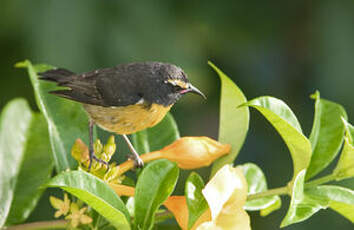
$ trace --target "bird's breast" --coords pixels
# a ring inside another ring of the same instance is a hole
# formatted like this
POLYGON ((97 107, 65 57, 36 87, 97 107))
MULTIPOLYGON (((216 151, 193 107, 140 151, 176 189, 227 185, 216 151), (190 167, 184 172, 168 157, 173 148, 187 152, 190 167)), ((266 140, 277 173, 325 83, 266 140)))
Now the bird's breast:
POLYGON ((129 134, 137 132, 155 125, 161 121, 173 105, 165 106, 157 104, 152 104, 148 106, 145 104, 137 104, 125 106, 111 107, 105 107, 93 105, 85 104, 83 106, 95 123, 105 130, 119 134, 129 134))

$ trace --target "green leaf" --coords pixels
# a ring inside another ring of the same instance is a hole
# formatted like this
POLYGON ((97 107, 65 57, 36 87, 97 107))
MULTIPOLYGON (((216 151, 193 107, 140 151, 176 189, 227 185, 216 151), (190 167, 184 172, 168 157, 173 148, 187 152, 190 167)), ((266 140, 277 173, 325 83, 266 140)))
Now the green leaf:
POLYGON ((352 205, 344 203, 339 202, 331 201, 329 206, 335 211, 342 215, 353 223, 354 223, 354 205, 352 205))
POLYGON ((86 203, 108 220, 113 225, 118 229, 130 229, 129 221, 130 217, 128 211, 125 206, 123 202, 115 192, 104 182, 100 179, 90 174, 83 171, 71 171, 69 172, 64 172, 58 175, 51 180, 47 185, 49 187, 59 187, 77 197, 86 203))
MULTIPOLYGON (((242 164, 242 169, 248 184, 248 195, 249 195, 265 191, 267 190, 267 184, 266 179, 261 169, 256 165, 252 163, 247 163, 243 165, 242 164)), ((265 209, 271 206, 276 207, 272 205, 276 204, 280 200, 279 196, 268 196, 270 197, 266 197, 253 200, 247 201, 244 207, 246 210, 253 211, 265 209)), ((276 210, 277 209, 273 209, 272 211, 276 210)))
POLYGON ((202 214, 207 210, 208 206, 208 205, 202 193, 202 189, 204 188, 204 184, 203 180, 197 173, 193 172, 192 172, 187 179, 186 183, 185 184, 185 193, 188 210, 189 215, 188 224, 188 229, 192 228, 195 223, 202 214))
POLYGON ((346 134, 348 138, 350 144, 353 145, 354 143, 354 126, 353 126, 343 117, 342 116, 342 120, 344 124, 346 132, 346 134))
POLYGON ((32 113, 26 101, 22 99, 15 99, 8 103, 4 108, 1 114, 0 121, 0 198, 0 227, 3 226, 9 213, 14 194, 18 174, 20 170, 22 160, 24 156, 26 148, 26 143, 28 131, 30 128, 31 122, 33 118, 32 113))
POLYGON ((354 223, 354 191, 349 189, 338 186, 328 185, 324 185, 322 186, 318 186, 314 188, 308 189, 306 190, 306 194, 310 194, 313 196, 321 197, 323 199, 327 199, 329 202, 329 207, 331 208, 342 215, 347 218, 352 222, 354 223))
POLYGON ((354 177, 354 148, 353 144, 354 130, 353 126, 347 122, 344 118, 342 118, 346 131, 346 136, 344 139, 344 144, 341 155, 336 167, 333 172, 333 173, 336 177, 337 180, 341 180, 347 178, 354 177))
POLYGON ((282 101, 278 99, 271 97, 267 96, 263 96, 252 100, 244 104, 244 105, 253 107, 263 114, 267 120, 271 123, 281 136, 287 145, 292 157, 293 163, 293 177, 292 181, 294 181, 297 174, 302 170, 307 168, 310 162, 312 149, 309 141, 303 134, 299 123, 296 117, 289 107, 282 101))
POLYGON ((221 80, 220 112, 219 125, 219 134, 218 141, 227 144, 231 144, 231 152, 225 156, 215 161, 213 165, 210 177, 212 177, 222 166, 226 164, 233 163, 239 152, 245 140, 248 131, 249 123, 249 110, 247 107, 243 107, 239 108, 239 106, 247 101, 246 97, 233 81, 227 76, 218 68, 214 64, 209 61, 208 63, 215 71, 219 76, 221 80))
POLYGON ((146 166, 141 173, 138 179, 135 192, 135 224, 137 229, 146 230, 150 230, 153 226, 155 213, 161 205, 168 197, 173 191, 177 181, 179 173, 179 170, 176 164, 164 159, 154 161, 146 166))
POLYGON ((281 199, 279 196, 277 196, 277 200, 275 202, 264 209, 260 210, 260 215, 263 216, 263 217, 268 215, 274 211, 280 209, 282 204, 281 199))
POLYGON ((347 188, 342 187, 333 185, 321 185, 313 188, 306 189, 306 194, 310 194, 311 195, 320 197, 323 199, 327 199, 332 201, 344 203, 354 205, 354 191, 347 188))
POLYGON ((12 202, 10 211, 5 225, 10 225, 23 222, 30 214, 38 202, 43 191, 44 190, 39 187, 48 181, 51 175, 53 168, 53 164, 47 126, 45 119, 41 114, 33 114, 31 124, 27 132, 27 136, 24 154, 19 173, 18 173, 16 185, 14 192, 14 198, 12 202))
POLYGON ((170 144, 176 140, 180 137, 177 125, 172 115, 169 112, 165 117, 160 123, 155 126, 136 133, 137 134, 132 134, 132 138, 133 144, 139 154, 145 153, 158 150, 170 144))
POLYGON ((299 172, 294 181, 292 189, 291 200, 290 206, 286 215, 282 222, 280 227, 285 227, 291 224, 297 223, 305 220, 311 217, 315 213, 321 209, 327 208, 328 204, 328 200, 321 197, 316 196, 312 196, 304 193, 304 185, 306 169, 299 172))
POLYGON ((147 130, 143 130, 131 135, 133 145, 136 150, 139 154, 142 154, 150 152, 150 147, 148 138, 148 134, 147 130))
POLYGON ((342 180, 342 179, 354 177, 354 146, 350 143, 348 135, 345 139, 345 140, 341 155, 336 167, 333 172, 333 173, 336 177, 337 180, 342 180))
POLYGON ((79 103, 64 99, 54 95, 49 94, 49 91, 59 89, 52 83, 38 80, 38 72, 43 72, 54 67, 47 65, 39 65, 33 66, 30 61, 27 60, 16 64, 16 67, 27 68, 34 90, 37 104, 40 110, 44 116, 48 124, 51 145, 55 163, 58 172, 68 169, 72 169, 76 168, 77 164, 75 160, 71 156, 70 150, 75 140, 79 137, 88 144, 88 118, 85 111, 79 103))
POLYGON ((316 100, 315 105, 315 112, 313 125, 310 137, 310 141, 312 146, 312 155, 310 164, 307 170, 306 179, 307 180, 315 176, 316 175, 329 165, 331 161, 335 158, 339 151, 341 147, 343 140, 343 135, 345 127, 340 117, 347 117, 346 113, 344 109, 341 105, 335 103, 327 100, 321 99, 318 91, 310 96, 316 100))

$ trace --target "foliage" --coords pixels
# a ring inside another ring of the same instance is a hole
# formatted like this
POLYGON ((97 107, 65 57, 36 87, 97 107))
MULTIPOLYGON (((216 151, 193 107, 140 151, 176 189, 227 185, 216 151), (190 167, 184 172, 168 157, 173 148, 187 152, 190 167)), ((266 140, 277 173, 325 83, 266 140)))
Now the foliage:
MULTIPOLYGON (((163 121, 154 127, 132 135, 134 146, 141 154, 146 166, 135 175, 125 173, 134 167, 131 160, 121 163, 111 163, 108 167, 99 163, 94 164, 91 172, 87 172, 88 142, 87 117, 80 105, 47 93, 56 86, 38 80, 38 73, 54 67, 47 65, 32 65, 29 60, 17 64, 17 67, 27 68, 33 87, 40 113, 33 113, 23 99, 15 99, 6 106, 0 116, 0 226, 10 226, 23 223, 35 207, 44 189, 56 187, 70 194, 71 198, 65 193, 63 200, 51 196, 50 202, 56 210, 55 217, 65 217, 64 226, 83 229, 115 228, 120 229, 150 229, 169 218, 175 218, 182 229, 233 229, 236 225, 241 229, 250 229, 249 217, 246 211, 259 211, 263 217, 280 208, 282 204, 280 195, 288 195, 291 199, 290 206, 280 226, 283 227, 306 220, 321 209, 330 208, 354 223, 354 191, 338 185, 323 185, 331 182, 354 177, 354 128, 348 121, 344 108, 338 104, 321 98, 318 91, 311 96, 315 101, 315 112, 312 131, 309 137, 305 136, 297 117, 286 103, 274 97, 264 96, 247 101, 241 90, 219 69, 213 64, 209 63, 220 77, 221 85, 219 137, 218 141, 205 137, 180 137, 177 125, 170 113, 163 121), (293 163, 293 177, 280 188, 268 189, 266 176, 256 164, 248 163, 235 167, 230 166, 236 159, 246 137, 249 125, 249 107, 256 109, 270 122, 288 147, 293 163), (212 163, 210 180, 206 182, 195 172, 191 172, 186 181, 178 178, 180 170, 206 167, 212 163), (339 161, 331 173, 321 177, 317 177, 334 159, 340 153, 339 161), (173 195, 177 181, 185 184, 184 195, 173 195), (54 165, 57 175, 50 179, 54 165)), ((109 161, 118 149, 112 136, 104 146, 98 138, 94 146, 94 150, 99 159, 109 161)), ((55 223, 63 227, 63 221, 55 223)), ((44 223, 37 223, 42 227, 46 227, 44 223)))

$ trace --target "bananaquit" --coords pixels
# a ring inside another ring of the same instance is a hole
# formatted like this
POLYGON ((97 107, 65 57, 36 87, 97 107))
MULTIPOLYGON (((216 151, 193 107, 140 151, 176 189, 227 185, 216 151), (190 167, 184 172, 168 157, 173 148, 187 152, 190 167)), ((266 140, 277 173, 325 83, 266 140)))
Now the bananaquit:
POLYGON ((183 95, 190 92, 198 94, 205 98, 204 94, 191 84, 182 69, 172 64, 157 62, 143 62, 137 63, 120 64, 112 68, 105 68, 79 74, 76 74, 68 70, 60 68, 54 69, 41 73, 40 79, 56 82, 60 86, 67 87, 67 89, 52 91, 50 93, 72 100, 82 103, 90 118, 89 124, 90 152, 90 156, 89 171, 93 160, 95 160, 108 165, 108 163, 99 159, 94 155, 93 146, 93 126, 96 124, 107 131, 114 132, 123 136, 131 151, 134 162, 137 167, 143 167, 143 162, 129 140, 127 136, 128 135, 153 126, 160 122, 178 99, 183 95))

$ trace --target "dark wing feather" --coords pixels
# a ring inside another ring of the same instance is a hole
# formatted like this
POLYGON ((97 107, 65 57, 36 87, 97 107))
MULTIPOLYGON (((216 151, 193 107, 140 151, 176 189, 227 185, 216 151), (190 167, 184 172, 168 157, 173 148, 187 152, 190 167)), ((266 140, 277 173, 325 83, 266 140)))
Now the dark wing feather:
POLYGON ((59 86, 67 87, 69 89, 63 89, 52 91, 50 93, 72 100, 83 103, 104 106, 124 106, 134 104, 141 99, 141 95, 138 90, 136 82, 138 79, 131 74, 135 72, 135 68, 128 68, 129 64, 126 65, 122 65, 112 68, 101 69, 80 74, 73 74, 72 72, 62 69, 50 70, 39 75, 41 75, 40 79, 56 82, 59 86))
POLYGON ((62 69, 53 69, 39 74, 41 80, 44 80, 56 82, 60 86, 66 87, 70 89, 64 89, 52 91, 50 93, 72 100, 77 101, 83 103, 98 105, 102 105, 102 97, 96 89, 95 84, 95 78, 93 74, 90 75, 90 77, 86 77, 85 78, 86 74, 76 74, 68 70, 62 69))

